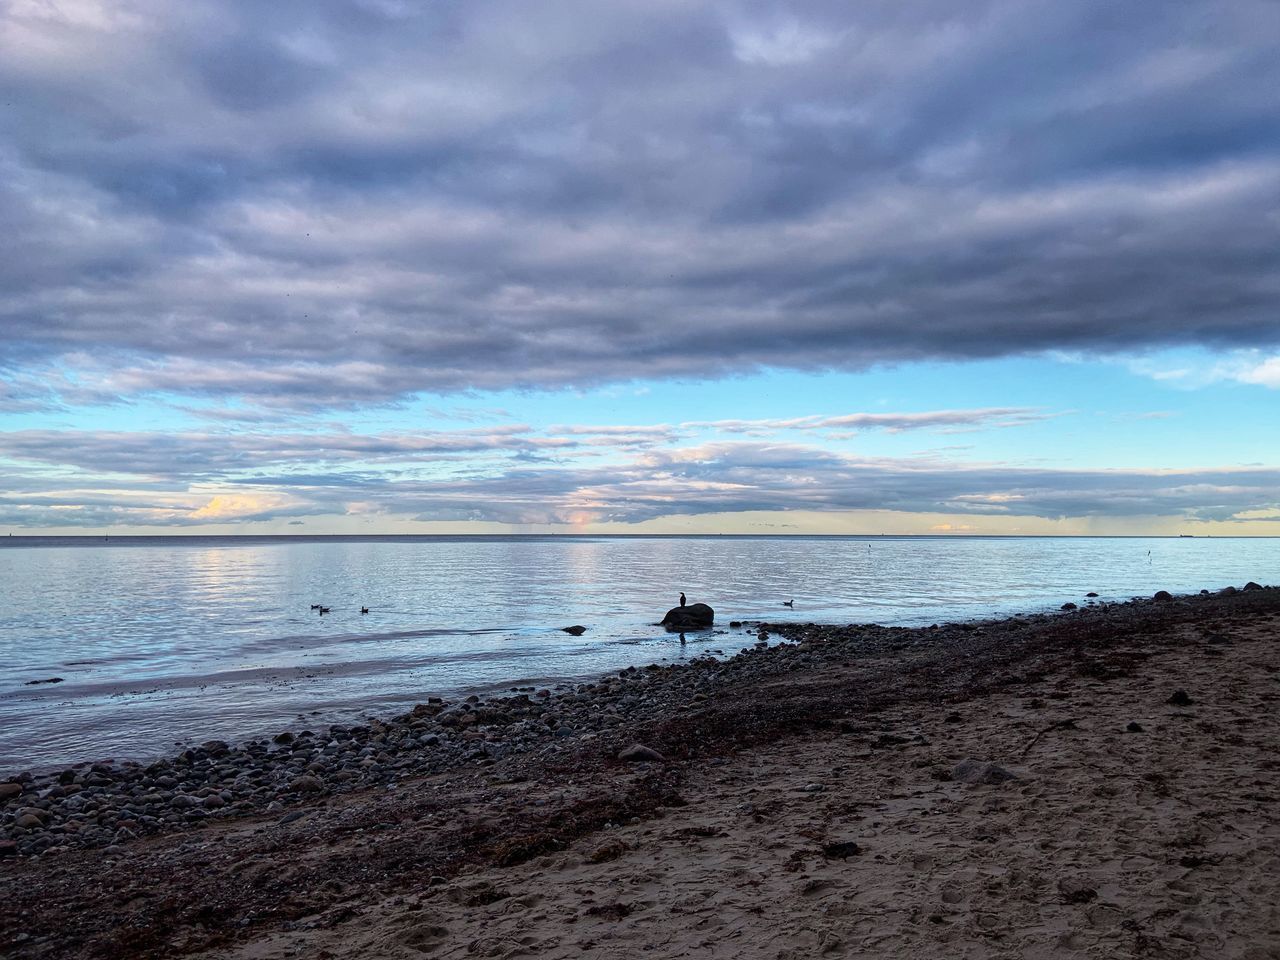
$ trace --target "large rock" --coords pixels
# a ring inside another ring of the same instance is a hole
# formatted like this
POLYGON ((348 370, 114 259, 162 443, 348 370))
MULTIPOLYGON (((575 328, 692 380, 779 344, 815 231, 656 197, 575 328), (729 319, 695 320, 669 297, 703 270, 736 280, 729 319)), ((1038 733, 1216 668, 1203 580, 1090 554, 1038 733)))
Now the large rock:
POLYGON ((691 631, 709 628, 714 624, 714 610, 702 602, 673 608, 668 611, 661 623, 668 631, 675 632, 691 631))

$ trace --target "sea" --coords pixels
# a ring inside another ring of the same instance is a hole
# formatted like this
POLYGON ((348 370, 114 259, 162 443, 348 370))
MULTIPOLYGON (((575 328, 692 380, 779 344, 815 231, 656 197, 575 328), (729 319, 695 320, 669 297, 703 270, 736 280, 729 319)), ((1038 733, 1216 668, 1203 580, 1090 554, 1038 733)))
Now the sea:
POLYGON ((731 620, 914 625, 1053 610, 1095 591, 1103 601, 1280 580, 1280 538, 1122 538, 703 536, 563 536, 209 537, 0 537, 0 776, 104 759, 150 759, 209 738, 231 741, 394 714, 426 699, 573 683, 623 668, 706 656, 727 657, 757 642, 753 631, 728 628, 731 620), (657 625, 681 593, 716 610, 715 629, 681 637, 657 625), (579 637, 562 631, 573 624, 587 628, 579 637))

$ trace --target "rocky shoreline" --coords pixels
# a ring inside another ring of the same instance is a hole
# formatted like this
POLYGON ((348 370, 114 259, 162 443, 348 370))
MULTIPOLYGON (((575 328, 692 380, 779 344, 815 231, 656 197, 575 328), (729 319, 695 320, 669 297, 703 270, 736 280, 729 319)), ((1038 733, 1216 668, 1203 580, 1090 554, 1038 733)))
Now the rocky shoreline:
MULTIPOLYGON (((0 858, 58 852, 69 847, 106 847, 169 830, 198 828, 208 821, 266 813, 288 817, 291 809, 323 797, 373 788, 387 788, 409 779, 470 765, 489 766, 507 757, 613 735, 705 701, 719 690, 777 674, 820 666, 825 653, 813 646, 836 639, 857 644, 860 657, 894 654, 919 645, 955 646, 959 639, 1057 619, 1054 615, 1037 614, 1003 620, 955 624, 925 629, 850 624, 837 635, 817 625, 734 622, 734 628, 757 633, 757 645, 723 661, 707 656, 680 664, 626 668, 617 674, 564 689, 513 687, 509 696, 467 698, 452 702, 434 697, 399 716, 362 725, 332 725, 318 732, 307 729, 234 745, 215 739, 151 763, 87 763, 40 775, 22 774, 0 786, 0 858), (801 640, 768 646, 770 635, 801 640)), ((1088 608, 1114 614, 1142 603, 1098 604, 1087 601, 1088 608)), ((1151 602, 1171 602, 1171 595, 1160 590, 1151 602)), ((1070 602, 1063 604, 1064 615, 1078 608, 1070 602)), ((1263 589, 1251 581, 1243 590, 1263 589)))
MULTIPOLYGON (((532 752, 553 756, 564 746, 582 744, 706 700, 721 686, 812 665, 812 654, 783 644, 767 645, 771 630, 783 635, 797 627, 735 622, 737 628, 756 632, 758 645, 724 661, 707 655, 680 664, 627 668, 598 680, 561 689, 514 687, 508 696, 471 696, 451 702, 434 696, 402 715, 358 725, 331 725, 322 730, 288 731, 234 745, 215 739, 147 764, 130 761, 85 763, 37 775, 26 773, 0 784, 0 858, 56 853, 71 847, 108 847, 156 833, 205 827, 208 823, 246 815, 277 814, 287 823, 298 807, 322 798, 375 788, 388 789, 410 779, 469 766, 488 767, 503 759, 532 752)), ((899 644, 909 629, 871 626, 860 629, 868 653, 899 644)))
MULTIPOLYGON (((157 872, 149 881, 130 878, 136 925, 155 926, 156 883, 192 884, 181 871, 193 860, 207 865, 209 843, 238 843, 277 860, 298 844, 335 843, 333 831, 383 832, 396 852, 382 856, 378 882, 396 885, 400 870, 448 876, 470 862, 519 863, 608 824, 653 816, 676 803, 681 772, 795 732, 837 726, 857 735, 855 717, 914 699, 939 704, 1033 681, 1055 656, 1106 675, 1106 645, 1119 635, 1154 634, 1185 621, 1211 624, 1250 612, 1280 610, 1280 589, 1249 583, 1245 589, 1083 606, 1061 612, 921 628, 746 624, 761 644, 725 661, 705 657, 682 665, 636 668, 563 690, 519 689, 506 696, 452 702, 432 700, 387 721, 292 733, 236 745, 213 741, 151 764, 93 764, 0 784, 0 854, 7 858, 11 877, 0 890, 0 916, 21 940, 0 936, 0 946, 33 955, 161 956, 230 936, 243 926, 298 916, 317 905, 317 873, 262 901, 262 893, 246 887, 216 909, 204 904, 199 935, 181 943, 106 937, 122 909, 113 898, 123 869, 157 872), (73 935, 57 917, 82 910, 73 935), (458 817, 451 832, 439 830, 444 814, 458 817), (287 905, 305 886, 307 905, 287 905), (636 742, 648 749, 619 759, 636 742)), ((871 747, 890 748, 904 740, 882 733, 871 747)), ((194 908, 169 904, 169 915, 194 908)))

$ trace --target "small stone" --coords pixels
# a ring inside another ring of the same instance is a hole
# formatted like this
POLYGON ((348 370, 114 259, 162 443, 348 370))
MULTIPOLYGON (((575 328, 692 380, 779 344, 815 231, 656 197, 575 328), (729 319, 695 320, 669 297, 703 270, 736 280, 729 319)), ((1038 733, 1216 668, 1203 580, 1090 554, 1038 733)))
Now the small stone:
POLYGON ((23 787, 20 783, 7 782, 5 783, 0 783, 0 802, 6 801, 20 795, 23 791, 23 787))
POLYGON ((16 856, 18 852, 18 846, 15 840, 0 840, 0 859, 16 856))
POLYGON ((1071 611, 1077 609, 1077 605, 1072 602, 1067 602, 1061 605, 1060 609, 1064 611, 1071 611))
POLYGON ((636 743, 622 750, 618 755, 618 759, 625 762, 662 762, 666 759, 661 753, 649 747, 636 743))
POLYGON ((1167 699, 1166 703, 1175 706, 1189 706, 1194 703, 1185 690, 1178 689, 1167 699))
POLYGON ((1085 594, 1086 598, 1096 598, 1100 595, 1096 592, 1091 591, 1085 594))
POLYGON ((1174 598, 1172 596, 1168 591, 1160 590, 1155 593, 1153 597, 1155 601, 1163 602, 1170 601, 1174 598))
POLYGON ((587 627, 580 625, 567 626, 569 627, 562 628, 563 632, 570 634, 574 636, 579 636, 586 632, 587 627))
POLYGON ((1246 592, 1260 590, 1264 589, 1261 584, 1251 581, 1246 583, 1242 589, 1246 592))
POLYGON ((1233 596, 1239 592, 1235 587, 1230 585, 1223 588, 1220 592, 1221 595, 1226 596, 1233 596))
POLYGON ((974 784, 998 784, 1011 780, 1018 779, 1017 775, 1005 768, 993 762, 984 762, 971 758, 967 758, 956 765, 952 771, 952 779, 959 782, 974 784))
POLYGON ((28 830, 41 828, 43 824, 42 820, 37 816, 31 813, 23 813, 18 816, 15 821, 15 826, 28 830))
POLYGON ((286 731, 276 735, 273 739, 273 743, 284 745, 292 743, 295 739, 293 733, 286 731))
POLYGON ((616 860, 631 849, 627 843, 617 839, 612 839, 599 846, 588 858, 591 863, 603 863, 616 860))
POLYGON ((300 793, 315 793, 322 792, 325 788, 323 782, 319 779, 313 776, 304 776, 294 779, 290 784, 290 789, 300 793))
POLYGON ((822 854, 827 859, 839 859, 843 860, 860 853, 861 849, 858 843, 851 841, 839 841, 825 844, 822 848, 822 854))
POLYGON ((1144 728, 1137 722, 1131 721, 1126 725, 1126 731, 1132 733, 1139 733, 1144 732, 1144 728))

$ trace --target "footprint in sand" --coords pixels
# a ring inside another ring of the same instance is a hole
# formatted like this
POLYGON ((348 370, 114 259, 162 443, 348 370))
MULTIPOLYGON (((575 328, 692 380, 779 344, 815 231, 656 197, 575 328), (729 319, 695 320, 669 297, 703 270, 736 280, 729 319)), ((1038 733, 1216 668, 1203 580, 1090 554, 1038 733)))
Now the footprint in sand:
POLYGON ((431 953, 436 951, 444 944, 448 934, 447 928, 428 922, 418 921, 399 933, 396 939, 405 946, 423 953, 431 953))

